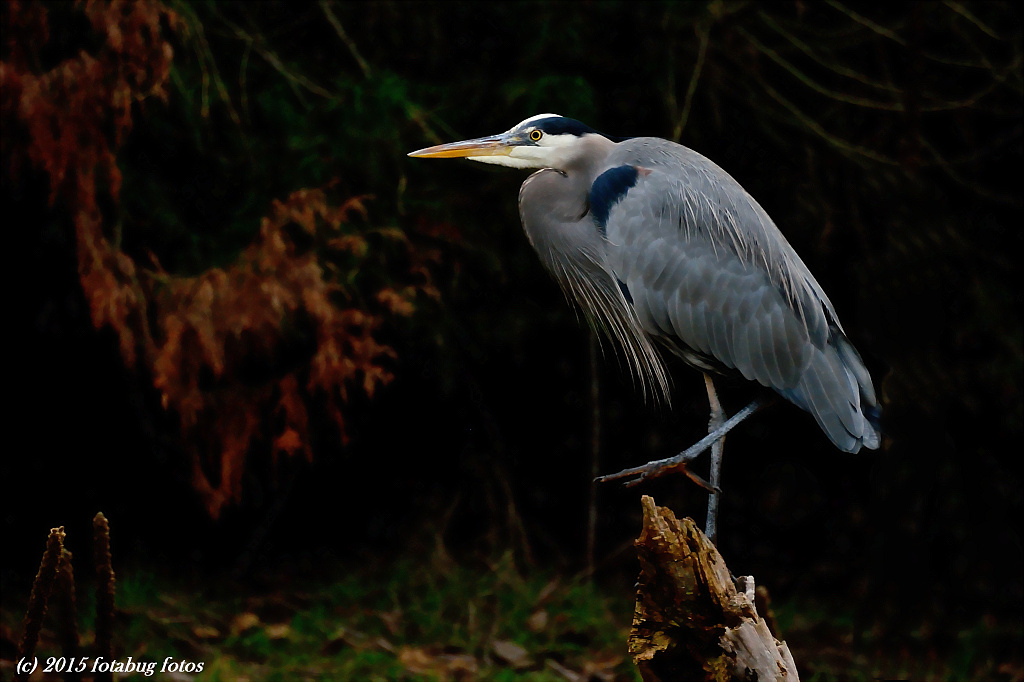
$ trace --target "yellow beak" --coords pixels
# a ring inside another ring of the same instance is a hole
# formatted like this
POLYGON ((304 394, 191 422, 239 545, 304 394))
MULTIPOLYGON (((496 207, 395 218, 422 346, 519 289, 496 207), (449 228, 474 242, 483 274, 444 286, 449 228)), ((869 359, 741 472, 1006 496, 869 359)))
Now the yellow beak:
POLYGON ((436 158, 455 158, 481 156, 496 156, 509 155, 514 146, 508 142, 507 135, 502 134, 434 146, 412 152, 407 155, 413 157, 436 158))

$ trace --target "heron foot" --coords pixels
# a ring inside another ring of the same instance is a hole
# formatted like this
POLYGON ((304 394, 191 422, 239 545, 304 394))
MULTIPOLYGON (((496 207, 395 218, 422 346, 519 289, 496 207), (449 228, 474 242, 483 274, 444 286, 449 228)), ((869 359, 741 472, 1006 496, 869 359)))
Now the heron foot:
POLYGON ((721 490, 688 469, 686 465, 717 442, 742 421, 764 406, 765 402, 756 399, 688 449, 672 457, 653 461, 637 467, 628 468, 613 474, 596 477, 597 483, 635 477, 625 482, 626 487, 632 487, 646 480, 655 478, 674 471, 680 471, 709 492, 720 493, 721 490))
POLYGON ((705 479, 688 468, 687 463, 701 454, 710 444, 700 447, 703 440, 685 451, 675 456, 659 460, 652 461, 640 466, 625 469, 613 474, 600 476, 595 479, 599 483, 634 477, 623 484, 627 487, 633 487, 646 480, 656 478, 669 473, 678 472, 684 474, 700 487, 711 493, 721 493, 720 489, 713 486, 705 479))

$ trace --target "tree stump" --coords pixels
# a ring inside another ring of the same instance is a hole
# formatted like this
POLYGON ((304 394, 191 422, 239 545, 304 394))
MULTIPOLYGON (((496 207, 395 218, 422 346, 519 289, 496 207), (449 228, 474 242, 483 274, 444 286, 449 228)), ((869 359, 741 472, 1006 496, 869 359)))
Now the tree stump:
POLYGON ((629 650, 645 682, 716 681, 780 680, 798 682, 797 669, 787 645, 775 639, 766 622, 756 611, 753 576, 741 577, 739 590, 717 549, 690 518, 678 521, 671 510, 656 506, 651 496, 643 496, 644 528, 636 542, 641 569, 629 650))

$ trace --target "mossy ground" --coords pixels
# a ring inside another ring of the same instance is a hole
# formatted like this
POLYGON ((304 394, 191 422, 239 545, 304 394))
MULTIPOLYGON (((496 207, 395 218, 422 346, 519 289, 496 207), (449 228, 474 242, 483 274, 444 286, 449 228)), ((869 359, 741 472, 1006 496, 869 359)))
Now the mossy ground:
MULTIPOLYGON (((631 681, 640 680, 625 651, 632 611, 632 585, 598 587, 593 582, 518 569, 510 554, 494 560, 457 563, 440 554, 421 561, 410 559, 358 565, 328 562, 307 570, 275 570, 241 581, 203 580, 124 568, 118 576, 115 653, 120 660, 155 661, 158 672, 164 660, 204 662, 201 680, 460 680, 552 682, 568 680, 631 681)), ((774 604, 775 617, 796 658, 803 679, 819 681, 895 679, 918 680, 1019 680, 1024 678, 1020 647, 1022 626, 1004 626, 990 619, 950 637, 924 630, 895 636, 880 630, 865 631, 841 610, 815 603, 786 602, 774 604)), ((8 593, 0 622, 6 650, 21 638, 20 614, 8 593)), ((80 587, 80 625, 86 650, 91 640, 94 603, 88 591, 80 587)), ((40 658, 60 655, 55 623, 48 619, 38 650, 40 658)), ((159 679, 138 674, 118 676, 122 680, 159 679)), ((57 679, 37 674, 31 679, 57 679)))

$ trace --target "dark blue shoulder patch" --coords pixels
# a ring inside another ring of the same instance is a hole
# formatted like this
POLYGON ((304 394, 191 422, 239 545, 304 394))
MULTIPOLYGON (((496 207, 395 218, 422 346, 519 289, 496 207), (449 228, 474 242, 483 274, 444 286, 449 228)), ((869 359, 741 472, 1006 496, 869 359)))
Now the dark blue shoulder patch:
POLYGON ((638 169, 630 165, 623 165, 607 170, 596 178, 589 192, 589 200, 590 210, 603 236, 611 208, 623 198, 630 188, 636 185, 639 174, 638 169))

